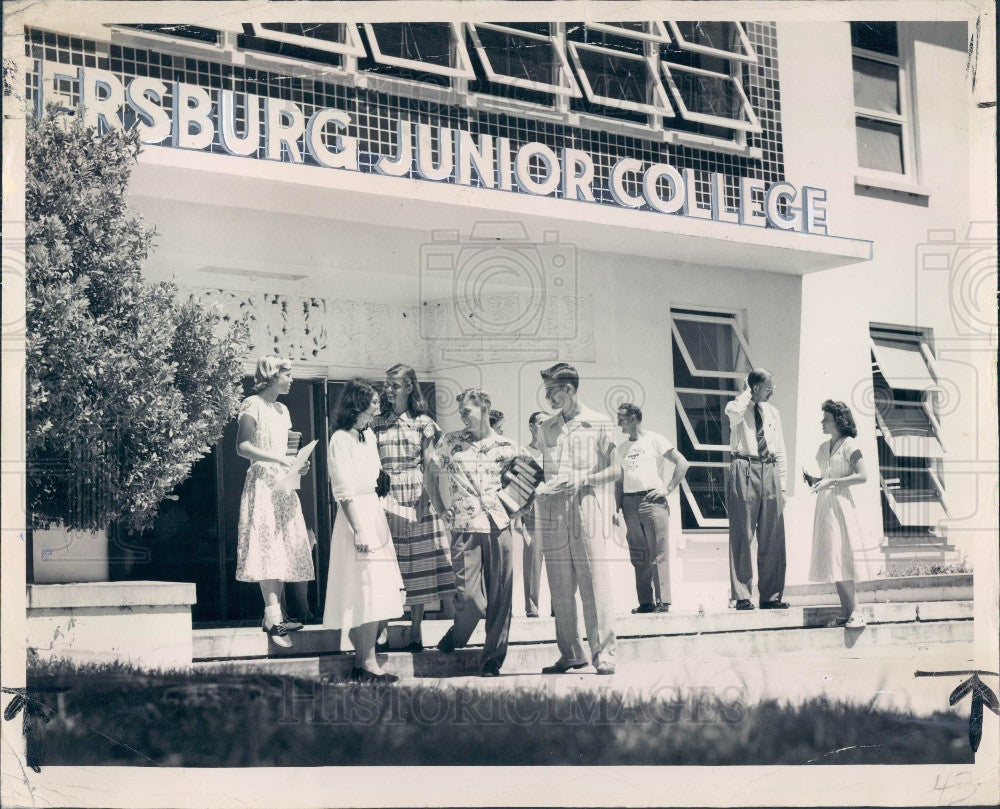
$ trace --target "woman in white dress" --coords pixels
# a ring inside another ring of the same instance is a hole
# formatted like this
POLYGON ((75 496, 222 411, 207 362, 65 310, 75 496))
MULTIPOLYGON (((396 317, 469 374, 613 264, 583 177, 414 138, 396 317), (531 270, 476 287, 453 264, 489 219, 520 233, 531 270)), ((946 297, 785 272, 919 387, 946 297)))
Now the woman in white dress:
POLYGON ((844 615, 832 621, 830 625, 859 629, 865 627, 865 621, 857 612, 856 585, 859 575, 856 552, 863 547, 863 538, 850 486, 866 482, 867 475, 862 455, 856 439, 857 429, 850 409, 845 403, 828 400, 822 404, 822 430, 831 438, 820 446, 816 456, 821 475, 819 479, 806 476, 818 496, 815 511, 810 580, 814 582, 835 582, 844 615))
POLYGON ((338 508, 332 536, 329 574, 323 621, 323 626, 348 630, 355 652, 355 663, 350 679, 362 682, 395 682, 398 678, 382 670, 376 657, 375 648, 379 621, 397 618, 402 612, 405 592, 382 502, 375 492, 381 466, 377 439, 368 425, 379 410, 379 395, 372 385, 362 379, 353 379, 346 384, 337 403, 333 420, 335 431, 329 443, 329 464, 332 492, 338 508))
MULTIPOLYGON (((293 645, 287 633, 302 626, 284 620, 281 604, 285 582, 307 582, 314 578, 312 544, 308 535, 297 492, 275 487, 293 468, 294 456, 287 456, 288 436, 291 425, 288 409, 276 399, 289 392, 292 382, 290 361, 272 355, 259 360, 255 375, 255 393, 243 400, 238 417, 237 453, 250 461, 241 498, 238 532, 236 580, 259 583, 265 606, 262 628, 275 644, 286 648, 293 645)), ((307 473, 309 465, 308 461, 297 470, 300 475, 307 473)))

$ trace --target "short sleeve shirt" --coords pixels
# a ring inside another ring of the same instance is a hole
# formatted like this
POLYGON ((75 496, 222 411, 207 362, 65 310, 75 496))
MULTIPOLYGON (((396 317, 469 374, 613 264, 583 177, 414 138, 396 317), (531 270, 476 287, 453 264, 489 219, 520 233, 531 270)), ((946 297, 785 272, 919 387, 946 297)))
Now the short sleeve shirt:
POLYGON ((641 492, 660 487, 663 481, 664 456, 675 447, 666 437, 654 432, 646 432, 634 441, 627 440, 615 448, 615 461, 621 468, 623 475, 623 489, 625 493, 641 492))
POLYGON ((529 455, 525 449, 510 439, 498 434, 479 440, 466 430, 446 434, 438 444, 435 455, 437 463, 445 475, 445 497, 456 514, 450 528, 458 531, 490 533, 490 518, 501 530, 510 523, 509 515, 497 496, 502 487, 501 473, 506 464, 515 457, 529 455))
POLYGON ((582 405, 579 413, 567 422, 561 414, 556 415, 542 424, 541 431, 545 476, 547 480, 559 476, 574 480, 599 469, 598 463, 614 446, 614 425, 609 417, 582 405))

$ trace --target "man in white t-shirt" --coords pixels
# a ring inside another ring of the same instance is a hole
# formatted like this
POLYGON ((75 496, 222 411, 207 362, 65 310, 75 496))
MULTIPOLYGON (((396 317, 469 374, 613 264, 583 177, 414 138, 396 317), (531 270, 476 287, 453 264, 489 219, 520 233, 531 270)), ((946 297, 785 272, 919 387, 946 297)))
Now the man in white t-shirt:
POLYGON ((612 466, 606 475, 613 475, 619 484, 620 508, 625 520, 627 542, 634 571, 639 605, 632 613, 667 612, 671 601, 670 590, 668 539, 669 531, 669 497, 685 476, 690 464, 667 438, 658 433, 642 429, 642 410, 634 403, 624 403, 618 407, 617 423, 629 438, 615 447, 612 466), (674 466, 670 481, 664 484, 664 461, 670 461, 674 466))

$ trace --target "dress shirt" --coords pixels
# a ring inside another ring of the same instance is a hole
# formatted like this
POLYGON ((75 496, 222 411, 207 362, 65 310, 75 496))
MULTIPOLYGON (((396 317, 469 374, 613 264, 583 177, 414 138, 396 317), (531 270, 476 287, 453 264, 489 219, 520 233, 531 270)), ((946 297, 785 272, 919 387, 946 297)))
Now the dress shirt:
MULTIPOLYGON (((731 452, 752 457, 758 457, 757 434, 754 409, 754 403, 751 398, 752 392, 749 385, 744 391, 727 404, 725 410, 730 422, 731 434, 731 452)), ((775 457, 782 492, 786 489, 787 475, 787 460, 779 413, 775 407, 764 401, 761 405, 761 410, 764 434, 768 449, 775 457)))
POLYGON ((577 414, 566 422, 561 412, 541 424, 540 430, 545 476, 546 481, 554 479, 565 479, 572 482, 589 473, 600 471, 607 466, 603 459, 611 460, 611 451, 614 447, 614 427, 610 418, 591 409, 581 405, 577 414))
POLYGON ((500 530, 510 524, 510 518, 498 495, 502 487, 501 473, 505 465, 516 456, 530 457, 524 449, 513 441, 499 434, 478 440, 467 429, 444 435, 434 453, 434 462, 445 475, 441 493, 442 499, 454 511, 454 518, 450 525, 451 530, 480 533, 491 533, 490 519, 500 530))

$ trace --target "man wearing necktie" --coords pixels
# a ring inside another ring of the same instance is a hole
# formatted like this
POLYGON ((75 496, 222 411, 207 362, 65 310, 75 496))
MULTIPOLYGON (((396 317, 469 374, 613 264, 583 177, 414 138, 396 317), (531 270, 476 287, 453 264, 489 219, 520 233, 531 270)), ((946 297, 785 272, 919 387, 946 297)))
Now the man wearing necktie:
POLYGON ((725 407, 731 430, 731 461, 726 478, 726 503, 729 520, 731 595, 738 610, 753 610, 751 598, 753 574, 750 545, 756 534, 759 604, 762 609, 785 609, 789 605, 782 601, 786 566, 783 512, 787 477, 787 461, 779 414, 775 407, 767 403, 773 392, 773 378, 767 370, 757 369, 749 372, 746 389, 725 407))

